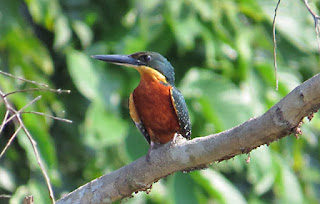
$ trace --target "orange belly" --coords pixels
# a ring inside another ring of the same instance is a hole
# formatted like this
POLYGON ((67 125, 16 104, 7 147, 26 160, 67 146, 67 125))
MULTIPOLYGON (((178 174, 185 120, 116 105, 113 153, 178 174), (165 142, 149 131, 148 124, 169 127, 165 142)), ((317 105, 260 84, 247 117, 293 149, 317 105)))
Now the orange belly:
POLYGON ((179 124, 178 119, 172 104, 170 93, 170 85, 166 85, 162 84, 157 81, 150 81, 147 83, 140 82, 139 86, 134 90, 133 95, 133 100, 137 110, 139 116, 150 136, 150 140, 154 142, 163 144, 169 142, 173 138, 175 133, 179 132, 179 124))

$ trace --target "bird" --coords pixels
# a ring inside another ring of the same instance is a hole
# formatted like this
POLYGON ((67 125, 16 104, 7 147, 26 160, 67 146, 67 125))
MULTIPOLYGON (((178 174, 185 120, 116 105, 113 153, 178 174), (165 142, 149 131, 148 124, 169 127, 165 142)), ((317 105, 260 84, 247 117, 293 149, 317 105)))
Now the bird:
POLYGON ((142 52, 138 52, 128 55, 120 55, 116 54, 108 55, 96 55, 90 56, 96 59, 118 65, 134 68, 140 73, 140 80, 139 84, 130 95, 129 100, 129 109, 130 115, 137 128, 143 135, 150 146, 147 155, 147 161, 150 161, 150 154, 157 144, 165 144, 170 141, 175 142, 175 138, 179 134, 189 140, 191 137, 191 127, 189 115, 186 103, 184 98, 180 91, 175 86, 175 77, 174 68, 168 60, 159 53, 148 51, 144 51, 142 52))

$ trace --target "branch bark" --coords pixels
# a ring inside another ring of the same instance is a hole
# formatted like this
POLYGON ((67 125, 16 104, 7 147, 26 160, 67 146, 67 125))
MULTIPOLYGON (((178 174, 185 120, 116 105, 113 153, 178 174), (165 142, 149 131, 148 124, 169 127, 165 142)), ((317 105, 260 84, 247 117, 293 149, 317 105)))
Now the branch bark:
POLYGON ((252 150, 262 145, 270 143, 293 133, 297 135, 301 133, 300 128, 303 118, 307 116, 311 118, 316 111, 320 108, 320 75, 316 75, 296 88, 264 114, 258 117, 250 119, 244 123, 238 126, 220 133, 211 135, 204 137, 199 137, 189 141, 179 138, 174 146, 169 143, 153 151, 150 156, 150 165, 144 156, 132 163, 92 181, 80 187, 66 196, 57 201, 57 204, 76 203, 110 203, 119 199, 131 196, 133 192, 148 190, 154 182, 177 171, 191 170, 200 169, 205 167, 213 162, 226 160, 240 154, 248 153, 252 150))

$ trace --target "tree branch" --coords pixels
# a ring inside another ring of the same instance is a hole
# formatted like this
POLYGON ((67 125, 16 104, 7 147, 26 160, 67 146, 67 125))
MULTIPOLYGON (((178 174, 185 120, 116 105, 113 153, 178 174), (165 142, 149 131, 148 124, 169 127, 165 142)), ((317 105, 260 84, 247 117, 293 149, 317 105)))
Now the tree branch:
POLYGON ((303 118, 307 116, 310 118, 320 108, 320 75, 316 75, 291 91, 288 95, 261 116, 253 118, 238 126, 220 133, 211 135, 204 137, 200 137, 187 141, 179 137, 175 145, 169 143, 153 151, 150 156, 150 165, 144 156, 132 163, 92 181, 77 189, 61 199, 57 201, 57 204, 74 203, 109 203, 130 196, 133 192, 149 190, 154 182, 177 171, 185 171, 199 169, 205 167, 213 162, 226 160, 240 154, 248 153, 252 150, 262 145, 267 144, 291 134, 301 134, 300 128, 303 118))

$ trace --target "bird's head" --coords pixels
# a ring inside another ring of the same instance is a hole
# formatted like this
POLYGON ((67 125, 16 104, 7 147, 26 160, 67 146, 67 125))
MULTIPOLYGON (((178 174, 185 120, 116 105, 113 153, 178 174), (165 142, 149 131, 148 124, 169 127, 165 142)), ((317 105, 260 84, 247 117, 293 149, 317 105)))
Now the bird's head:
POLYGON ((140 52, 134 53, 130 55, 93 55, 92 57, 96 59, 108 62, 115 64, 129 67, 133 67, 139 71, 141 75, 148 74, 157 77, 160 81, 174 85, 175 82, 174 69, 168 60, 160 54, 155 52, 151 52, 147 51, 148 52, 140 52))

